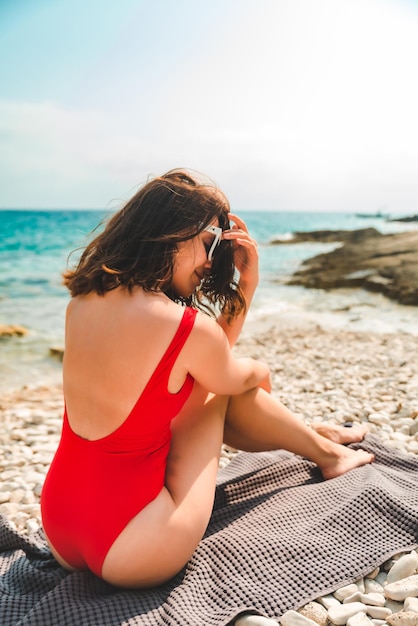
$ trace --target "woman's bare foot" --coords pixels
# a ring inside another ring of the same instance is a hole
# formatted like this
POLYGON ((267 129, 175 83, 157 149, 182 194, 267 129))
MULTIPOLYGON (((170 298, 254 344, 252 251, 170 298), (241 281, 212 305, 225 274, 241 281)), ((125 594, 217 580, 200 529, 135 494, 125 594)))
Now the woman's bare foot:
POLYGON ((336 443, 343 444, 355 443, 361 441, 368 432, 368 426, 363 424, 356 424, 351 427, 340 426, 330 423, 325 422, 323 423, 314 423, 310 424, 311 428, 320 435, 336 443))
POLYGON ((374 462, 374 455, 363 450, 353 450, 340 445, 340 450, 336 451, 336 455, 334 459, 330 459, 318 465, 325 479, 330 479, 341 475, 357 467, 374 462))
POLYGON ((374 455, 363 450, 353 450, 344 446, 344 444, 355 443, 361 441, 368 432, 368 426, 363 424, 356 424, 351 427, 340 426, 332 423, 323 422, 311 424, 311 428, 318 434, 337 446, 331 446, 324 458, 317 463, 325 479, 330 479, 341 475, 357 467, 374 462, 374 455))

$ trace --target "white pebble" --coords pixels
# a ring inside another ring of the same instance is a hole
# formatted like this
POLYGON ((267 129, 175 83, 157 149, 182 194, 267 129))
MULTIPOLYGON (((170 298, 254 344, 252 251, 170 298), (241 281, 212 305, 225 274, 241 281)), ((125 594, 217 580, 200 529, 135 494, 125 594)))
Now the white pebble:
POLYGON ((369 593, 365 594, 361 594, 361 596, 360 601, 367 605, 377 606, 382 607, 385 605, 385 596, 381 593, 369 593))
POLYGON ((358 602, 362 601, 361 598, 362 595, 360 591, 356 591, 356 592, 344 598, 343 602, 344 604, 354 602, 358 602))
POLYGON ((409 441, 406 446, 407 450, 409 453, 418 454, 418 442, 416 441, 409 441))
POLYGON ((417 597, 418 595, 418 575, 413 575, 397 581, 387 585, 384 590, 384 593, 386 597, 394 600, 401 601, 405 600, 408 596, 417 597))
POLYGON ((363 613, 361 612, 356 614, 349 618, 347 622, 347 626, 371 626, 371 620, 363 613))
POLYGON ((29 535, 30 535, 38 531, 40 527, 38 522, 34 519, 33 518, 29 518, 26 523, 26 529, 29 535))
POLYGON ((406 598, 404 603, 404 607, 403 607, 405 611, 412 611, 418 613, 418 598, 411 597, 407 597, 409 598, 406 598))
POLYGON ((328 616, 331 622, 337 626, 341 626, 347 623, 348 619, 357 613, 361 612, 366 613, 367 608, 365 604, 358 602, 352 602, 354 603, 342 604, 338 607, 336 606, 330 607, 328 611, 328 616))
POLYGON ((395 441, 403 443, 407 441, 408 441, 409 437, 406 435, 398 431, 396 431, 392 433, 391 438, 395 441))
POLYGON ((31 504, 35 503, 35 496, 33 492, 33 491, 28 490, 24 492, 24 497, 23 495, 22 502, 24 504, 31 504))
POLYGON ((327 609, 328 609, 332 606, 340 606, 340 602, 331 594, 327 594, 327 595, 321 597, 317 600, 327 609))
POLYGON ((3 515, 10 516, 14 515, 18 512, 19 508, 19 507, 18 503, 12 503, 8 502, 0 505, 0 513, 5 514, 3 515))
POLYGON ((9 491, 0 491, 0 504, 2 504, 9 501, 11 494, 11 492, 9 491))
POLYGON ((379 413, 372 413, 368 415, 368 421, 377 425, 390 424, 390 416, 386 413, 381 412, 379 413))
POLYGON ((392 610, 388 607, 384 606, 377 606, 367 605, 367 613, 371 618, 375 619, 379 619, 386 620, 387 617, 392 614, 392 610))
POLYGON ((404 555, 397 560, 393 565, 389 571, 387 577, 387 583, 389 584, 400 580, 408 577, 414 574, 418 567, 418 557, 415 551, 411 551, 413 552, 404 555))
POLYGON ((278 622, 272 619, 264 617, 259 615, 254 614, 252 615, 246 615, 237 619, 234 624, 237 626, 278 626, 278 622))
POLYGON ((357 585, 353 583, 342 587, 334 592, 334 597, 339 600, 342 601, 354 594, 358 593, 358 589, 357 585))
POLYGON ((293 610, 289 610, 281 617, 279 621, 282 626, 317 626, 317 623, 311 619, 293 610))
POLYGON ((366 578, 365 581, 365 592, 368 593, 383 593, 383 586, 375 580, 373 579, 366 578))

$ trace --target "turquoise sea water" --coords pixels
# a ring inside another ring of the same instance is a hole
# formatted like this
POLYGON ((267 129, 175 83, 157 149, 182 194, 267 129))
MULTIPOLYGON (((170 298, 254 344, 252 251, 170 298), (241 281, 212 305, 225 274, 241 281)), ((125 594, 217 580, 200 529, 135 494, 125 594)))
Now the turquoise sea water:
MULTIPOLYGON (((60 374, 60 364, 49 356, 49 347, 63 345, 64 312, 68 299, 68 293, 61 283, 61 275, 66 266, 69 253, 83 246, 91 238, 91 232, 108 214, 102 211, 86 210, 44 210, 2 210, 0 214, 0 324, 20 324, 30 331, 27 337, 4 339, 0 343, 0 390, 29 383, 43 383, 60 374)), ((323 316, 336 309, 362 307, 364 312, 373 307, 381 323, 418 327, 415 308, 398 306, 375 294, 336 292, 331 295, 282 284, 304 259, 333 248, 333 244, 301 244, 273 246, 270 242, 272 238, 298 231, 324 229, 352 229, 374 226, 383 232, 405 231, 409 225, 387 222, 379 218, 359 218, 355 214, 335 213, 295 213, 250 211, 240 213, 259 245, 261 278, 258 292, 252 311, 252 316, 272 314, 284 316, 316 313, 323 316)))

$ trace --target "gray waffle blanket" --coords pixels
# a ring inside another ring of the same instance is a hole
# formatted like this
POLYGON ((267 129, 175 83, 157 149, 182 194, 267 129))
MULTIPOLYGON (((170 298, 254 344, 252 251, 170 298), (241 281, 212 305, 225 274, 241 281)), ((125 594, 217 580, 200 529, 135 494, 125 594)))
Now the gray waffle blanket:
POLYGON ((231 623, 241 612, 250 611, 276 618, 289 609, 295 609, 315 598, 361 577, 399 551, 414 549, 418 544, 418 459, 391 451, 370 435, 359 446, 376 453, 376 463, 358 468, 339 478, 324 482, 317 468, 310 462, 283 451, 255 454, 241 453, 220 473, 212 518, 206 534, 189 563, 174 579, 159 588, 143 591, 128 591, 114 588, 87 572, 66 574, 51 557, 41 532, 28 538, 13 530, 4 517, 0 525, 0 626, 97 626, 136 625, 221 626, 231 623))

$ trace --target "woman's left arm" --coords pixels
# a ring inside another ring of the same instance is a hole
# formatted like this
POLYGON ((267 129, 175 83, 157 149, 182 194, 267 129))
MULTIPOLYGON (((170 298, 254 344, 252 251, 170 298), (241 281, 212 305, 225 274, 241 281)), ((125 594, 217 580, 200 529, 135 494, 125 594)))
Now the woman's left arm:
POLYGON ((246 315, 248 311, 258 284, 259 276, 259 259, 256 241, 249 234, 248 229, 244 221, 235 214, 229 213, 229 219, 234 222, 233 228, 223 232, 223 238, 232 242, 235 266, 239 273, 239 284, 246 303, 246 310, 242 313, 230 323, 221 315, 217 319, 218 323, 223 329, 228 339, 230 345, 233 346, 238 338, 245 321, 246 315))

